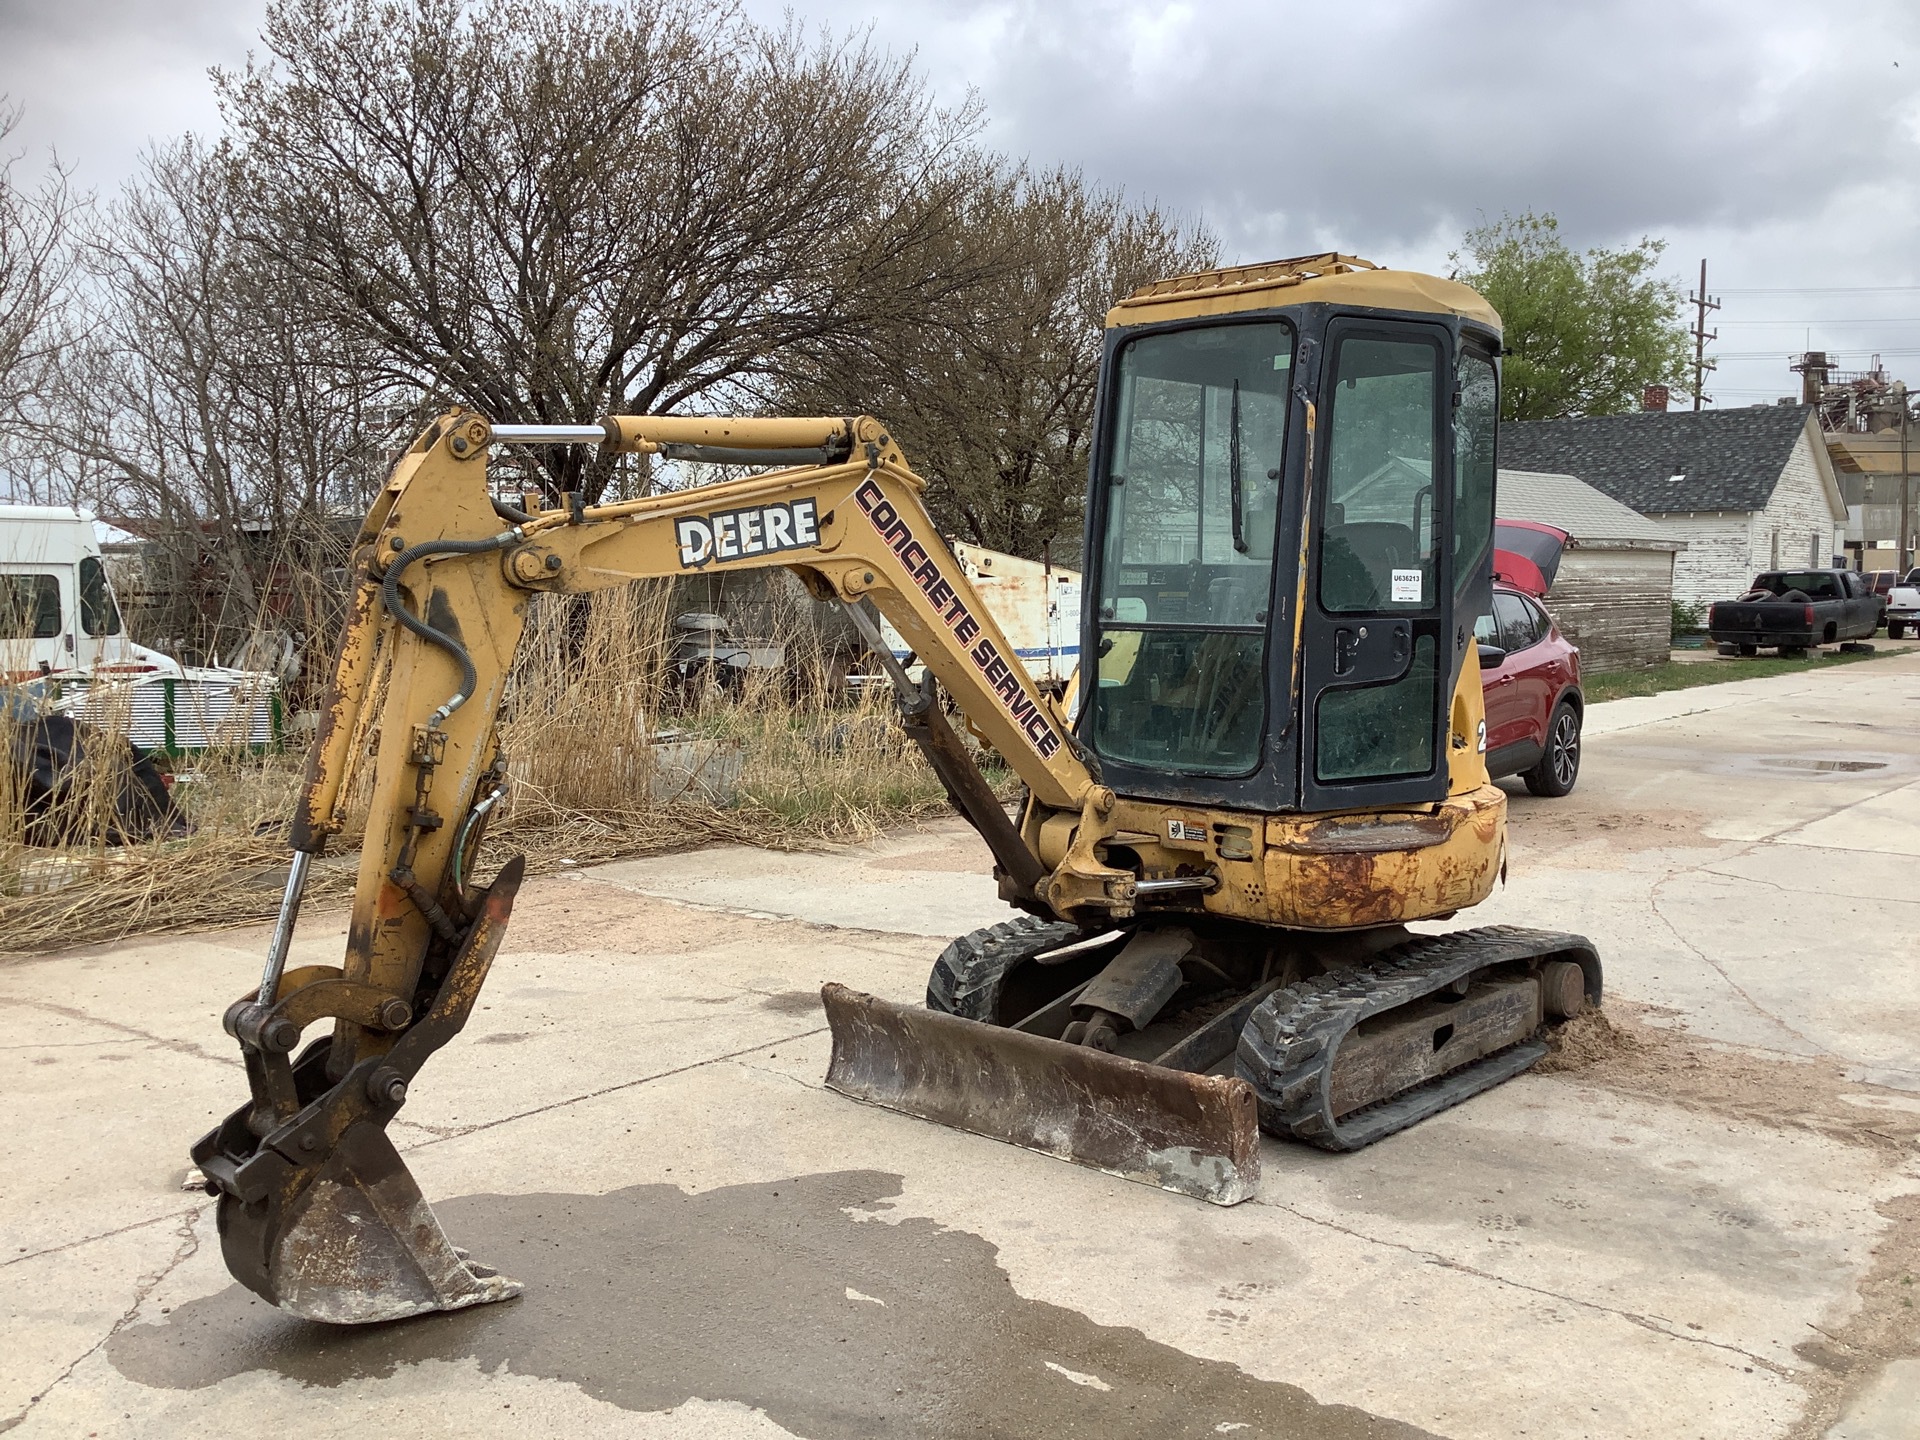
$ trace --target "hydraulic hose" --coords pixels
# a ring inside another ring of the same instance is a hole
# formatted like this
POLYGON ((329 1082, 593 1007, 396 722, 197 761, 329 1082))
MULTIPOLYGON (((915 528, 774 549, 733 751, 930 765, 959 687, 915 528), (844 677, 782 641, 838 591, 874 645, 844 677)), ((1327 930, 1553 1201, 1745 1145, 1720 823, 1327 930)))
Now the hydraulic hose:
POLYGON ((468 839, 474 827, 507 793, 503 784, 496 787, 470 810, 459 830, 451 853, 453 884, 456 895, 462 890, 464 884, 463 865, 468 839))
POLYGON ((477 672, 469 654, 456 638, 435 628, 408 610, 398 594, 401 574, 414 562, 426 556, 444 554, 476 554, 505 549, 524 538, 518 526, 487 539, 469 541, 451 540, 429 541, 402 550, 387 568, 382 579, 382 598, 386 608, 403 627, 451 655, 461 669, 461 681, 455 693, 432 714, 427 723, 427 729, 436 729, 470 698, 477 683, 477 672))

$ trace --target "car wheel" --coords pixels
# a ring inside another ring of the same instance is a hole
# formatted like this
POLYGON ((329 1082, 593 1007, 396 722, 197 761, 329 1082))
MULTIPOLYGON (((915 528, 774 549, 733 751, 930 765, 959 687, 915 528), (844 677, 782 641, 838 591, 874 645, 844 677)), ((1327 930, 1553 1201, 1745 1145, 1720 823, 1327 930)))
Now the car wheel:
POLYGON ((1887 624, 1887 631, 1889 639, 1899 640, 1905 637, 1906 629, 1904 622, 1897 620, 1889 620, 1887 624))
POLYGON ((1797 645, 1784 645, 1778 648, 1780 656, 1784 659, 1796 659, 1805 658, 1809 652, 1809 647, 1797 645))
POLYGON ((1740 644, 1736 647, 1739 655, 1742 657, 1748 658, 1756 656, 1758 652, 1758 646, 1750 644, 1740 644))
POLYGON ((1539 762, 1522 777, 1529 791, 1536 795, 1551 798, 1564 797, 1574 788, 1579 772, 1581 737, 1581 716, 1573 706, 1563 701, 1555 707, 1548 726, 1546 748, 1539 762))

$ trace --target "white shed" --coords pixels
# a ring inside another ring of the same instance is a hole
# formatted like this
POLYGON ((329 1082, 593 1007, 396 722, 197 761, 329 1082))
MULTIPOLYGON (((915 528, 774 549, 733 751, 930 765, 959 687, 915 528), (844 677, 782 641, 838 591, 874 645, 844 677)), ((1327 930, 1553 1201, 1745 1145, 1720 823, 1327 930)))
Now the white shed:
POLYGON ((1639 668, 1664 662, 1669 652, 1675 556, 1686 544, 1667 536, 1657 524, 1571 475, 1500 469, 1495 510, 1500 519, 1541 522, 1568 533, 1569 539, 1546 603, 1561 631, 1581 649, 1583 667, 1592 672, 1639 668))

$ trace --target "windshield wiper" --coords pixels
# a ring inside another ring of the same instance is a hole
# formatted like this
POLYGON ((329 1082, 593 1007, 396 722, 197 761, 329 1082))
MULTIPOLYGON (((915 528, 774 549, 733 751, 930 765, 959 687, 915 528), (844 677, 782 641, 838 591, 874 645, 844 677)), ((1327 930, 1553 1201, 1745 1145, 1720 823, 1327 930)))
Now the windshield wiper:
POLYGON ((1230 411, 1229 466, 1231 529, 1233 547, 1239 554, 1248 554, 1249 547, 1244 534, 1240 413, 1240 382, 1236 379, 1233 384, 1230 411))

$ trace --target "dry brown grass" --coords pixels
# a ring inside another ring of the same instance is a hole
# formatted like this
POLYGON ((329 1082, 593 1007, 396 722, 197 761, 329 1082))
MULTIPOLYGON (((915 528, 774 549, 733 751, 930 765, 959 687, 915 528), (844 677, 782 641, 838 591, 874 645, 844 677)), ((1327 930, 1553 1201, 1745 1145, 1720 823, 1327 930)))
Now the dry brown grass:
MULTIPOLYGON (((790 663, 780 672, 757 672, 739 689, 683 695, 671 675, 673 597, 665 585, 641 585, 580 600, 540 600, 531 616, 500 723, 512 788, 481 855, 481 873, 515 850, 526 854, 534 870, 723 841, 794 849, 869 838, 887 826, 944 809, 939 782, 893 723, 890 695, 850 700, 834 685, 829 665, 797 605, 779 622, 790 663), (703 759, 702 776, 728 775, 728 794, 685 782, 685 766, 671 761, 689 752, 703 759), (666 755, 650 738, 667 730, 683 737, 666 755)), ((284 829, 298 785, 300 754, 210 753, 174 761, 176 802, 191 826, 186 835, 114 845, 103 839, 117 777, 108 757, 125 748, 99 739, 53 823, 27 824, 13 767, 0 764, 0 954, 20 954, 141 934, 252 922, 274 914, 286 863, 284 829)), ((351 894, 352 863, 336 860, 316 866, 308 897, 322 904, 351 894)), ((354 812, 329 856, 352 855, 365 817, 354 812)), ((0 755, 12 738, 0 719, 0 755)))

